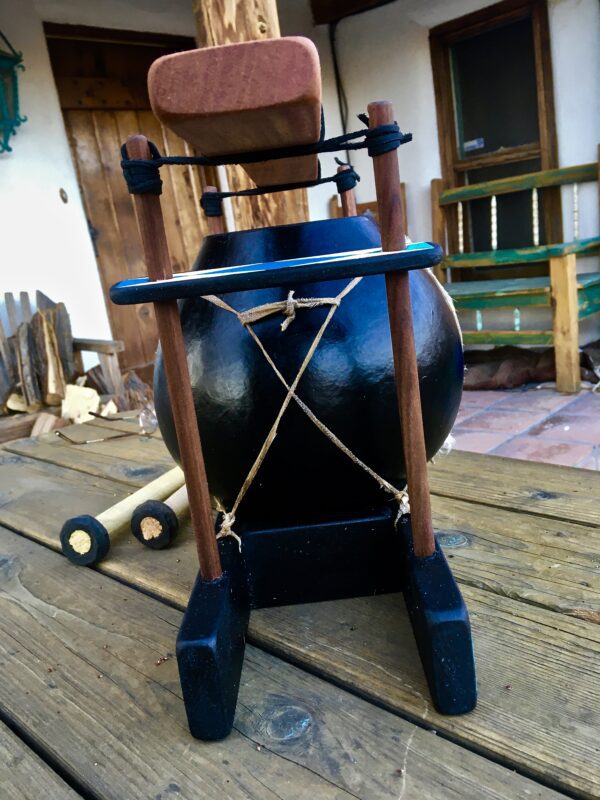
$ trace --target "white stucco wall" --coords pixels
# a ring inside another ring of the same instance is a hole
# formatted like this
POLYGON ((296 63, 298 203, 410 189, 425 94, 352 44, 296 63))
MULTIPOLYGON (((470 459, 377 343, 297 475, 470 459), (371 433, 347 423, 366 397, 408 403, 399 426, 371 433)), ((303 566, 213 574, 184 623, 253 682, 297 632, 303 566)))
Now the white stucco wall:
POLYGON ((195 26, 193 14, 193 0, 94 0, 33 0, 40 17, 47 22, 83 25, 128 30, 190 36, 195 36, 195 26))
POLYGON ((21 112, 29 118, 11 140, 12 152, 0 155, 0 292, 42 291, 54 300, 65 302, 70 314, 75 335, 99 338, 110 338, 110 330, 97 269, 51 70, 41 21, 31 0, 4 0, 0 5, 0 27, 16 49, 23 52, 26 70, 19 77, 21 112), (60 189, 66 190, 68 202, 64 204, 59 195, 60 189))
POLYGON ((195 34, 191 0, 104 0, 92 3, 71 0, 3 0, 0 4, 0 27, 16 49, 23 52, 26 69, 19 77, 21 111, 29 117, 10 142, 14 152, 0 155, 0 293, 41 290, 53 299, 64 301, 70 314, 75 335, 96 338, 110 338, 111 332, 97 269, 48 55, 42 21, 188 35, 195 34), (59 194, 61 188, 67 192, 68 204, 63 203, 59 194))
MULTIPOLYGON (((430 28, 493 3, 480 0, 398 0, 392 3, 340 21, 337 28, 337 50, 343 84, 348 100, 351 127, 356 114, 364 111, 371 100, 388 99, 394 103, 401 129, 413 132, 414 140, 400 150, 401 175, 407 186, 409 233, 414 240, 431 237, 430 200, 430 180, 441 175, 432 73, 428 37, 430 28)), ((597 87, 600 70, 600 6, 596 0, 549 0, 549 9, 560 167, 597 160, 597 144, 600 139, 600 92, 597 87)), ((283 33, 302 32, 310 36, 319 48, 325 76, 333 82, 326 26, 311 27, 307 0, 278 0, 283 33)), ((580 187, 580 237, 596 235, 599 228, 596 183, 580 187)), ((356 191, 359 201, 374 200, 375 192, 368 156, 362 152, 353 154, 352 159, 362 179, 356 191)), ((337 101, 333 95, 324 94, 325 119, 333 118, 335 127, 340 124, 337 101)), ((564 231, 567 238, 572 234, 571 194, 566 188, 564 200, 564 231)), ((311 203, 311 210, 323 215, 324 210, 311 203)))
MULTIPOLYGON (((595 0, 550 0, 549 13, 555 96, 559 167, 597 161, 600 139, 600 4, 595 0)), ((595 182, 579 186, 580 222, 580 239, 598 235, 600 224, 598 206, 598 187, 595 182)), ((572 238, 573 230, 572 206, 573 198, 570 187, 563 187, 562 195, 564 235, 567 241, 572 238)), ((594 261, 597 269, 598 259, 585 259, 590 262, 594 261)))

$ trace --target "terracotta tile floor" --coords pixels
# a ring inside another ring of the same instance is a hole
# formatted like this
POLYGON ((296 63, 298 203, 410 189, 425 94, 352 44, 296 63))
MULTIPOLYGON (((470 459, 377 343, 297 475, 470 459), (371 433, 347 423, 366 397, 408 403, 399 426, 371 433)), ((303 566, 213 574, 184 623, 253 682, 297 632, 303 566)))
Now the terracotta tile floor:
POLYGON ((579 395, 563 395, 550 388, 525 387, 512 391, 465 391, 453 433, 456 440, 455 449, 569 466, 573 466, 600 471, 600 393, 582 389, 579 395))

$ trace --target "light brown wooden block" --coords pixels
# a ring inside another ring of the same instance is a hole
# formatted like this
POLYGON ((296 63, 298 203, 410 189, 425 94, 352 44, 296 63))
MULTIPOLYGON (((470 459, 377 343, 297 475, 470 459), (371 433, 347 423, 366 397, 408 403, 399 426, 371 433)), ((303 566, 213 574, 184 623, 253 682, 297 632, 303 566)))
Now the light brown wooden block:
MULTIPOLYGON (((321 80, 318 53, 312 42, 302 37, 280 38, 192 50, 163 57, 154 62, 147 77, 152 110, 161 122, 191 144, 200 154, 214 156, 314 143, 319 140, 321 115, 321 80)), ((318 170, 316 155, 246 165, 245 170, 258 185, 274 185, 316 179, 318 170)))

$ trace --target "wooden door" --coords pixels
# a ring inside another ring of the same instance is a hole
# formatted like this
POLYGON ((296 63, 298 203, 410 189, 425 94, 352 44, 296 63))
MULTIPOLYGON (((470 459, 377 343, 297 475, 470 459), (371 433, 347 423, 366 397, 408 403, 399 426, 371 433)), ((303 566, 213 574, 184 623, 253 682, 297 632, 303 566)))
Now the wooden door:
MULTIPOLYGON (((113 336, 124 341, 125 349, 121 356, 121 369, 135 369, 149 380, 157 343, 157 332, 151 303, 131 307, 115 306, 109 299, 109 287, 121 279, 146 275, 133 201, 127 191, 120 167, 120 147, 129 135, 142 132, 166 155, 193 154, 187 144, 159 124, 150 109, 146 88, 147 70, 152 61, 161 55, 194 46, 192 38, 166 42, 148 34, 145 42, 132 33, 123 34, 128 41, 115 40, 116 32, 48 25, 46 30, 52 65, 96 255, 113 336)), ((193 167, 174 167, 162 170, 163 189, 162 202, 174 271, 185 271, 191 267, 207 229, 199 204, 204 178, 203 171, 193 167)))

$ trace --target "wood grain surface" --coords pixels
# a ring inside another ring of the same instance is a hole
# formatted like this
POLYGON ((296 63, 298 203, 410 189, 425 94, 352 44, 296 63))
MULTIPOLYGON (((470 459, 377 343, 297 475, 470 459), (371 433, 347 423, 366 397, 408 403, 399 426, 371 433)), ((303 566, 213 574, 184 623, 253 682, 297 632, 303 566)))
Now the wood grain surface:
MULTIPOLYGON (((197 29, 197 40, 200 47, 208 47, 244 42, 263 41, 281 36, 276 0, 254 0, 250 3, 240 0, 192 0, 197 29)), ((232 207, 236 230, 244 230, 259 227, 305 222, 309 216, 307 190, 296 190, 272 195, 232 199, 232 207)), ((252 187, 252 182, 242 167, 232 166, 225 169, 229 191, 237 191, 252 187)))
MULTIPOLYGON (((321 78, 319 58, 315 45, 304 37, 280 38, 208 47, 164 56, 153 63, 148 76, 148 88, 152 108, 158 120, 185 140, 203 155, 216 156, 315 143, 319 140, 321 121, 321 78)), ((273 185, 312 180, 318 178, 318 157, 314 155, 244 165, 244 169, 257 185, 273 185)))
POLYGON ((4 724, 0 721, 0 786, 3 800, 59 800, 76 800, 81 797, 72 789, 40 758, 4 724))
MULTIPOLYGON (((581 470, 454 452, 430 468, 434 526, 465 595, 473 626, 480 695, 478 709, 464 717, 440 717, 432 709, 402 599, 399 595, 263 610, 251 615, 250 641, 366 698, 402 717, 414 718, 470 750, 475 750, 575 797, 593 797, 598 795, 600 767, 595 741, 600 703, 598 681, 600 610, 597 564, 597 513, 600 485, 597 474, 581 470)), ((109 496, 123 496, 131 486, 5 451, 0 461, 0 522, 57 549, 59 529, 65 518, 96 503, 100 511, 109 496)), ((130 535, 118 539, 105 562, 99 565, 102 572, 184 609, 195 576, 194 547, 189 525, 184 524, 173 548, 155 553, 139 547, 130 535)), ((165 452, 162 441, 149 439, 148 454, 165 452)), ((132 426, 132 420, 95 423, 95 429, 107 425, 132 426)))
POLYGON ((191 739, 187 729, 173 650, 181 613, 90 570, 76 569, 59 555, 0 529, 0 648, 4 676, 0 686, 0 709, 10 722, 36 741, 37 747, 87 790, 89 796, 100 799, 197 798, 243 800, 326 800, 394 798, 471 799, 508 797, 553 800, 560 795, 313 676, 252 647, 247 649, 233 734, 223 742, 205 743, 191 739))

